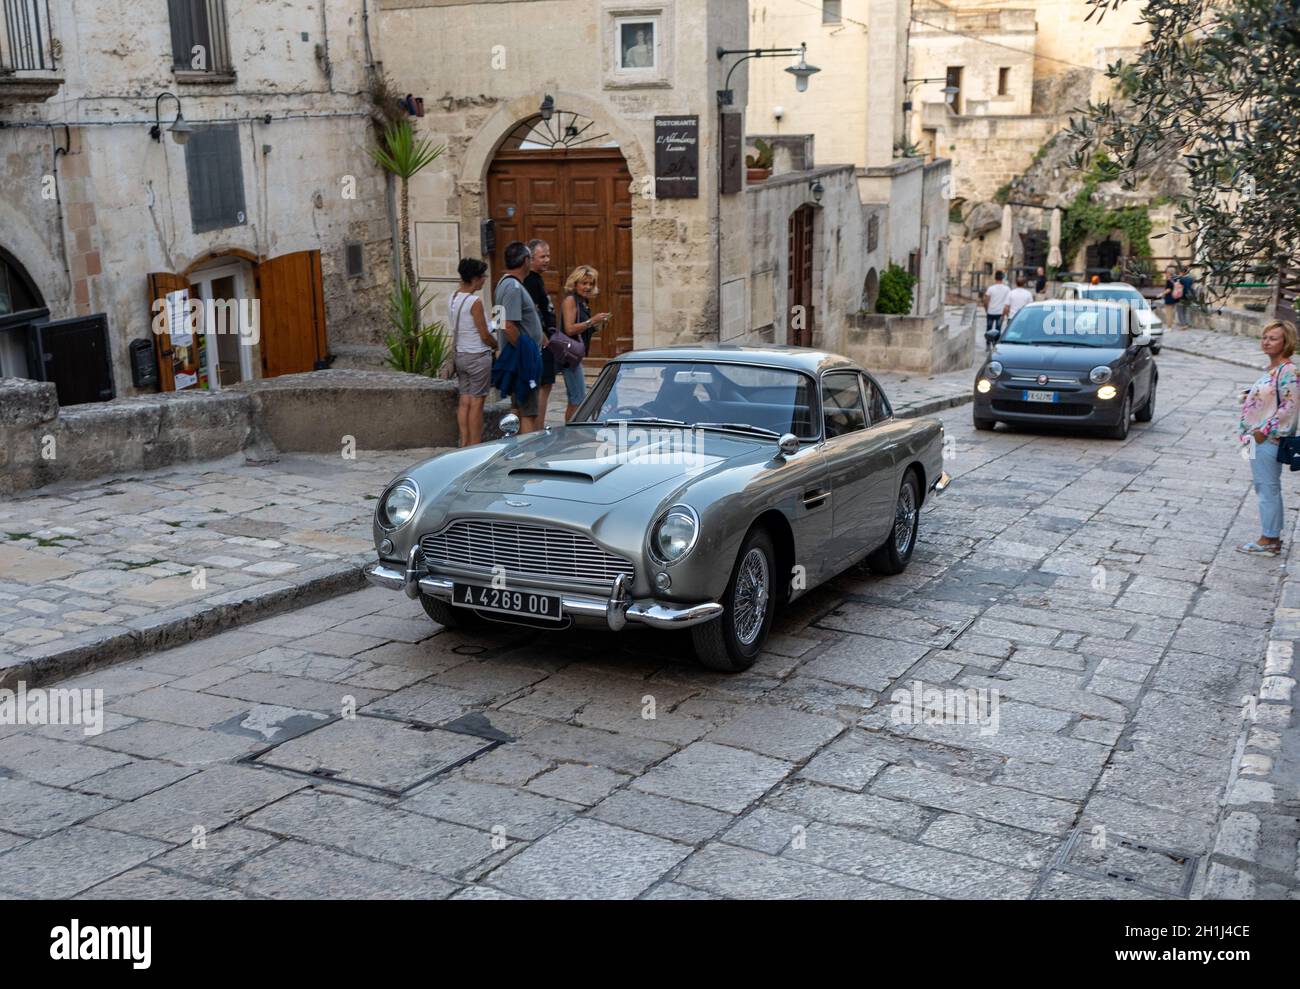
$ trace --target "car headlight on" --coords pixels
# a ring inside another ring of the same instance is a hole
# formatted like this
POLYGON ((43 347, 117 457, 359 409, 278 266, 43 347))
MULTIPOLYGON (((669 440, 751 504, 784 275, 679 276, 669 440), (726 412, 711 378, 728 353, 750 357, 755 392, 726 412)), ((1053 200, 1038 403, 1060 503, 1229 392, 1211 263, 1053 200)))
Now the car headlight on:
POLYGON ((995 360, 990 362, 987 367, 987 375, 991 378, 997 379, 1003 372, 1003 365, 998 361, 995 360))
POLYGON ((1114 385, 1104 385, 1098 389, 1097 394, 1098 398, 1104 400, 1114 399, 1118 391, 1114 385))
POLYGON ((982 378, 977 381, 976 390, 981 394, 986 394, 991 391, 992 385, 991 381, 986 378, 982 378))
POLYGON ((674 506, 656 523, 651 534, 650 546, 653 555, 665 564, 670 565, 685 557, 693 548, 698 538, 699 530, 699 522, 695 512, 687 506, 674 506))
POLYGON ((414 516, 419 500, 419 488, 413 480, 403 479, 391 487, 382 498, 377 511, 377 519, 381 527, 389 530, 399 528, 407 523, 414 516))
POLYGON ((1090 382, 1094 384, 1103 384, 1111 379, 1112 373, 1112 367, 1105 365, 1095 367, 1090 371, 1089 378, 1090 382))

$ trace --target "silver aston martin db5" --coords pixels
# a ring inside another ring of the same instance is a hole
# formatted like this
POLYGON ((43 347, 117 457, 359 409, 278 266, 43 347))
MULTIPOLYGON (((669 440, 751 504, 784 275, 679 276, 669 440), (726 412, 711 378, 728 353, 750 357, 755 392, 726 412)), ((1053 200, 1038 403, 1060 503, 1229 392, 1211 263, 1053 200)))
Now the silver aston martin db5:
POLYGON ((762 647, 776 609, 863 559, 879 574, 901 573, 914 551, 923 499, 949 484, 942 462, 942 425, 933 419, 897 419, 876 379, 844 357, 808 349, 688 346, 629 352, 609 362, 572 420, 562 427, 517 435, 518 420, 506 416, 503 439, 436 456, 402 473, 387 486, 377 504, 373 531, 379 559, 364 568, 370 582, 418 598, 434 622, 467 628, 491 619, 551 629, 595 622, 617 631, 629 623, 690 630, 699 660, 715 670, 748 669, 762 647))

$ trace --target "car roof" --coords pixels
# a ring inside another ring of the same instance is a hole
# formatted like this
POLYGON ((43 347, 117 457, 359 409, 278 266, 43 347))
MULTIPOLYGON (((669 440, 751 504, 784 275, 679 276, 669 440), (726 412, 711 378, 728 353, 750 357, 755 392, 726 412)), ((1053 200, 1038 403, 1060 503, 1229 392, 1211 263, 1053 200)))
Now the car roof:
POLYGON ((1112 309, 1128 313, 1130 307, 1126 304, 1117 301, 1098 299, 1054 299, 1037 301, 1026 304, 1020 311, 1053 307, 1079 307, 1087 310, 1106 309, 1112 309))
POLYGON ((1129 291, 1141 295, 1140 291, 1133 285, 1123 282, 1108 282, 1095 284, 1072 282, 1062 284, 1061 288, 1080 289, 1085 291, 1106 290, 1112 290, 1116 289, 1129 291))
POLYGON ((696 344, 682 344, 627 352, 614 358, 613 362, 622 363, 640 361, 696 361, 752 364, 817 374, 824 371, 840 367, 858 369, 859 365, 843 355, 815 349, 782 345, 754 346, 723 344, 704 345, 696 344))

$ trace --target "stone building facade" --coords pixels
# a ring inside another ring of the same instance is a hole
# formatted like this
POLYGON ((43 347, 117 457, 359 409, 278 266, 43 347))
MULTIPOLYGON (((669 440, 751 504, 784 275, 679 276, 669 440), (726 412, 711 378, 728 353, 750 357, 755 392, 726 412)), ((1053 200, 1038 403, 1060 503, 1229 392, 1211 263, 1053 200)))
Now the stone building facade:
POLYGON ((62 405, 177 387, 216 389, 237 381, 319 367, 339 345, 376 342, 382 330, 383 304, 391 279, 392 231, 385 178, 365 154, 371 138, 369 87, 378 39, 357 10, 315 0, 166 0, 145 4, 128 0, 15 0, 0 13, 0 161, 0 273, 8 289, 0 293, 0 375, 55 380, 62 405), (178 318, 192 300, 203 304, 190 325, 178 318), (247 314, 247 332, 226 331, 240 310, 247 314), (149 363, 155 363, 161 381, 150 382, 149 363), (178 333, 158 337, 155 324, 178 333))

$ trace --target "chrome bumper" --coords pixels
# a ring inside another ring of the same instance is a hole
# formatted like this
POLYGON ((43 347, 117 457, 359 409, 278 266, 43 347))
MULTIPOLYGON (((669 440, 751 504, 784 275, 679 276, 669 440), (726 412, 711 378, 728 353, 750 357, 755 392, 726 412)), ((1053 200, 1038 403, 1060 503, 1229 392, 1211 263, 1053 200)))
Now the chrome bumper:
MULTIPOLYGON (((619 577, 607 598, 558 591, 564 614, 572 618, 604 621, 611 630, 618 631, 630 622, 658 628, 683 628, 716 619, 723 613, 723 605, 713 602, 684 606, 651 600, 634 601, 630 598, 625 577, 619 577)), ((364 576, 371 584, 392 590, 403 590, 413 598, 422 594, 448 601, 453 599, 453 578, 434 575, 419 575, 411 567, 404 571, 375 561, 363 567, 364 576)))

